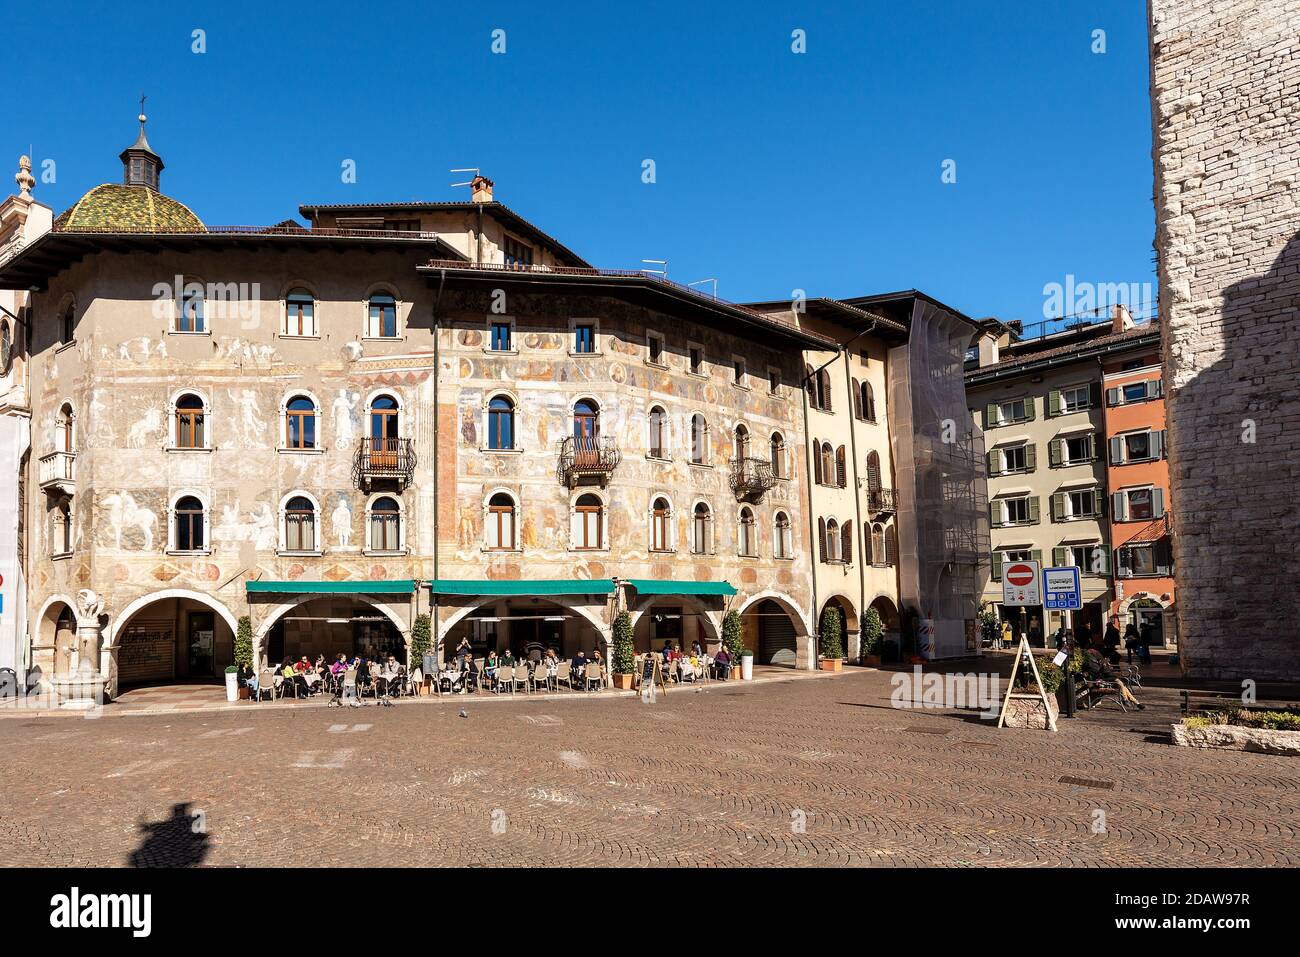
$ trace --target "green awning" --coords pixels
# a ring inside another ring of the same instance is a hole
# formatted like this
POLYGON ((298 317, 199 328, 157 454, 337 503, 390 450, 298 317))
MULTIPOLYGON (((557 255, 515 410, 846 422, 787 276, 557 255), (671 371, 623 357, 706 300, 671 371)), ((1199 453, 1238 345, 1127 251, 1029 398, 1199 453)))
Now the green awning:
POLYGON ((555 595, 612 595, 615 589, 612 581, 607 579, 597 580, 546 579, 540 580, 451 580, 444 579, 427 582, 432 593, 442 595, 481 596, 532 596, 555 595))
POLYGON ((246 585, 248 593, 302 593, 327 594, 413 594, 416 582, 407 580, 345 581, 336 582, 322 581, 249 581, 246 585))
POLYGON ((626 583, 636 589, 639 595, 670 595, 702 597, 707 596, 734 596, 738 590, 725 581, 715 581, 693 582, 669 580, 629 579, 626 583))

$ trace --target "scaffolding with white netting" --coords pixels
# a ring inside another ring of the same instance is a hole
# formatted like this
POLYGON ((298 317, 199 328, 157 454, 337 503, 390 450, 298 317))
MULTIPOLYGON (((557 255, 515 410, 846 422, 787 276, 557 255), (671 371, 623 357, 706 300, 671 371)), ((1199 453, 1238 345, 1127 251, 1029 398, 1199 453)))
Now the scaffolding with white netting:
POLYGON ((914 611, 918 619, 915 652, 924 658, 949 658, 979 652, 975 623, 980 598, 990 572, 990 556, 985 447, 984 436, 967 409, 963 372, 964 357, 974 331, 970 323, 920 296, 913 301, 908 343, 891 350, 888 387, 890 404, 898 419, 891 438, 898 491, 899 593, 902 607, 914 611))

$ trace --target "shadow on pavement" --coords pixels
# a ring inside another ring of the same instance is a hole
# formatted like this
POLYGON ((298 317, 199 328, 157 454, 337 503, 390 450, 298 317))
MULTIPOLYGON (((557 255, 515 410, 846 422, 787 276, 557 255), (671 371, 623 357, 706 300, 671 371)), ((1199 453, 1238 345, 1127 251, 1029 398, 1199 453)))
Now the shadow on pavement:
POLYGON ((129 855, 129 866, 136 868, 166 867, 170 868, 195 867, 203 862, 209 851, 209 838, 203 827, 203 815, 191 813, 189 802, 174 804, 169 817, 157 822, 141 822, 139 827, 144 836, 143 843, 129 855))

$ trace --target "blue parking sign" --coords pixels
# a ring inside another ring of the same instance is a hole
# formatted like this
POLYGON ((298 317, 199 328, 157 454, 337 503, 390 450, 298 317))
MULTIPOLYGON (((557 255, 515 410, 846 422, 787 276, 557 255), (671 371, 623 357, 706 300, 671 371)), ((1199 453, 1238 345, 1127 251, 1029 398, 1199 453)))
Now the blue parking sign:
POLYGON ((1043 569, 1043 586, 1044 608, 1054 610, 1077 610, 1082 609, 1080 573, 1078 567, 1068 566, 1067 567, 1047 568, 1043 569))

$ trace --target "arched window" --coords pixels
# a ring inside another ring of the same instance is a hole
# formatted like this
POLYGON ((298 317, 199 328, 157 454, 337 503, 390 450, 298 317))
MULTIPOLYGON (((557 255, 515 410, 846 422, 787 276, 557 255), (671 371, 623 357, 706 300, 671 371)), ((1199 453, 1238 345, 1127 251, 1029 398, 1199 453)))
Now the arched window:
POLYGON ((58 503, 50 514, 50 528, 49 541, 50 553, 52 557, 62 557, 73 553, 74 533, 70 504, 65 500, 58 503))
POLYGON ((662 497, 653 499, 651 510, 650 541, 650 551, 665 552, 672 550, 671 535, 671 525, 672 517, 671 508, 668 500, 662 497))
POLYGON ((591 492, 578 497, 574 505, 572 520, 572 532, 573 548, 581 550, 600 549, 604 547, 603 534, 603 517, 604 507, 600 498, 591 492))
POLYGON ((838 487, 843 488, 847 487, 846 452, 845 446, 841 445, 835 452, 835 482, 838 487))
POLYGON ((773 432, 770 438, 770 445, 769 449, 771 469, 774 477, 779 479, 787 477, 785 469, 785 445, 783 436, 778 432, 773 432))
POLYGON ((700 502, 695 505, 693 510, 692 521, 691 552, 695 554, 710 554, 712 550, 712 517, 710 508, 706 503, 700 502))
POLYGON ((182 449, 207 449, 206 410, 204 400, 199 395, 192 393, 184 393, 175 400, 175 447, 182 449))
POLYGON ((202 333, 206 331, 204 312, 204 299, 203 288, 200 283, 192 281, 184 284, 179 302, 175 326, 175 331, 181 333, 202 333))
POLYGON ((517 505, 513 497, 506 492, 498 492, 489 497, 485 526, 485 545, 490 550, 516 550, 517 505))
POLYGON ((75 417, 71 404, 66 402, 60 407, 56 421, 55 451, 73 454, 76 450, 75 417))
POLYGON ((889 564, 886 547, 886 539, 883 525, 878 523, 872 526, 871 535, 871 554, 873 564, 882 565, 889 564))
POLYGON ((838 522, 833 518, 826 521, 825 532, 825 547, 826 561, 834 563, 841 560, 839 552, 840 543, 839 528, 838 522))
POLYGON ((402 549, 401 522, 401 509, 397 500, 390 496, 381 496, 372 502, 369 509, 369 547, 372 551, 385 552, 396 552, 402 549))
POLYGON ((861 400, 861 384, 858 379, 853 379, 851 384, 852 392, 853 413, 856 418, 860 419, 864 418, 861 400))
POLYGON ((702 465, 707 463, 708 453, 708 427, 703 414, 697 413, 692 416, 691 425, 691 460, 693 464, 702 465))
POLYGON ((734 455, 737 460, 743 460, 749 456, 750 438, 749 432, 747 428, 744 424, 737 424, 734 431, 734 455))
POLYGON ((779 559, 787 559, 793 557, 792 529, 788 515, 782 511, 778 511, 775 516, 774 525, 774 556, 779 559))
POLYGON ((299 450, 317 448, 316 433, 317 410, 314 401, 307 396, 299 395, 291 398, 286 404, 285 419, 285 448, 299 450))
POLYGON ((828 412, 832 412, 831 383, 830 375, 827 369, 823 368, 817 374, 818 407, 822 410, 828 412))
POLYGON ((873 450, 868 453, 866 460, 867 483, 869 490, 878 490, 882 488, 882 480, 879 454, 873 450))
POLYGON ((176 551, 189 552, 203 551, 205 547, 205 526, 206 514, 202 503, 196 496, 186 495, 176 500, 173 510, 174 515, 173 530, 173 547, 176 551))
POLYGON ((649 455, 653 458, 663 459, 668 457, 667 427, 667 417, 664 409, 657 405, 651 408, 649 415, 649 455))
POLYGON ((841 528, 841 539, 840 556, 841 560, 847 564, 852 564, 853 560, 852 534, 853 528, 851 522, 846 521, 841 528))
POLYGON ((756 539, 754 515, 752 510, 747 506, 740 509, 737 534, 738 554, 744 557, 756 557, 756 539))
POLYGON ((830 443, 823 443, 821 450, 821 460, 822 480, 823 484, 830 486, 835 485, 837 482, 834 458, 834 452, 830 443))
POLYGON ((375 397, 370 404, 368 429, 369 433, 367 440, 370 446, 370 460, 373 466, 395 468, 400 450, 400 414, 398 402, 392 395, 382 394, 375 397))
POLYGON ((13 356, 14 343, 11 325, 7 319, 0 321, 0 376, 7 375, 10 370, 13 356))
POLYGON ((285 319, 282 334, 286 336, 308 337, 317 335, 314 314, 314 298, 308 290, 301 288, 295 288, 289 292, 286 298, 285 319))
POLYGON ((509 396, 498 395, 491 398, 488 408, 488 448, 495 450, 507 450, 514 449, 515 421, 515 405, 509 396))
POLYGON ((594 448, 594 441, 599 435, 599 408, 593 400, 583 399, 575 403, 573 415, 573 434, 576 440, 589 440, 594 448))
POLYGON ((396 338, 398 334, 397 311, 396 300, 392 295, 384 293, 376 293, 369 298, 367 319, 366 336, 372 338, 396 338))
POLYGON ((313 501, 305 496, 298 495, 290 498, 285 505, 284 516, 284 550, 291 552, 313 552, 317 550, 317 512, 313 501))
POLYGON ((874 397, 874 391, 870 382, 865 380, 861 383, 859 404, 861 411, 861 417, 870 422, 876 422, 876 411, 874 397))

